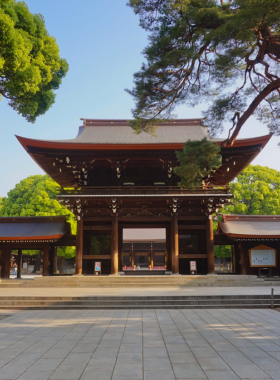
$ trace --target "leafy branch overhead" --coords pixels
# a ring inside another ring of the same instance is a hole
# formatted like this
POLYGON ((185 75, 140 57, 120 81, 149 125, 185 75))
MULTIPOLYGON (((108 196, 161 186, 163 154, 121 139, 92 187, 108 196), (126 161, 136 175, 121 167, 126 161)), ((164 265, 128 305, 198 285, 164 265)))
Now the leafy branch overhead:
POLYGON ((146 61, 142 66, 140 71, 134 74, 134 88, 127 91, 134 97, 136 104, 133 114, 135 121, 133 126, 137 132, 144 130, 146 131, 158 121, 172 118, 175 105, 185 104, 191 107, 201 102, 210 102, 210 108, 204 112, 205 122, 213 136, 221 132, 225 121, 234 120, 234 130, 229 142, 233 142, 244 124, 251 115, 255 114, 259 120, 267 124, 270 131, 280 135, 280 73, 280 0, 234 0, 230 1, 200 0, 130 0, 129 4, 140 17, 140 26, 149 32, 149 45, 143 50, 146 61))
POLYGON ((39 14, 31 14, 26 4, 22 1, 18 2, 14 0, 0 0, 0 101, 2 96, 8 99, 10 106, 30 122, 34 122, 38 116, 42 115, 51 107, 55 100, 54 90, 58 89, 68 70, 68 65, 65 59, 60 58, 59 49, 55 38, 50 36, 46 29, 43 16, 39 14))
POLYGON ((181 164, 175 168, 174 167, 174 172, 182 179, 179 185, 186 189, 193 190, 202 186, 204 181, 212 171, 221 166, 222 162, 222 156, 218 153, 220 153, 220 146, 215 143, 207 141, 208 140, 204 139, 200 141, 188 141, 186 142, 182 151, 177 151, 176 154, 181 164))

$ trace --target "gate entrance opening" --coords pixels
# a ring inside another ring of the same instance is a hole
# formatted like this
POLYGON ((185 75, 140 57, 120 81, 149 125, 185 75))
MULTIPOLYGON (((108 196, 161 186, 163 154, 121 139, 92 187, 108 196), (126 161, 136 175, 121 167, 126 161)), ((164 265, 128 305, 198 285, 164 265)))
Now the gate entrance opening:
POLYGON ((127 273, 135 272, 132 274, 145 274, 155 272, 164 274, 167 269, 167 260, 166 237, 166 228, 140 228, 138 229, 123 229, 123 250, 122 255, 123 259, 122 266, 122 270, 127 273))

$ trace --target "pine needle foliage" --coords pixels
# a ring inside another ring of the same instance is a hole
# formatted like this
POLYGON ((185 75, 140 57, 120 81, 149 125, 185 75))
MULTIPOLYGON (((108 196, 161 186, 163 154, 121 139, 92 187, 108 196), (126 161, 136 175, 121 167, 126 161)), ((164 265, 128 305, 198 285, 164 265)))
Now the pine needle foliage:
POLYGON ((194 190, 202 186, 202 180, 210 174, 212 170, 216 169, 221 166, 222 162, 222 156, 218 153, 220 153, 220 146, 215 143, 208 141, 204 138, 203 140, 190 141, 190 140, 186 142, 182 151, 177 151, 176 153, 177 157, 180 161, 180 165, 175 168, 174 171, 181 179, 180 186, 186 189, 190 190, 194 190))
POLYGON ((204 122, 213 136, 221 133, 225 122, 233 120, 235 129, 231 137, 234 141, 245 122, 254 114, 271 132, 280 135, 280 0, 129 0, 129 5, 140 18, 140 26, 149 33, 149 41, 143 52, 145 60, 139 71, 134 74, 134 87, 127 92, 135 99, 135 106, 132 111, 134 119, 132 125, 136 132, 148 131, 160 120, 168 120, 174 118, 174 110, 177 105, 192 107, 202 102, 209 104, 209 108, 204 110, 204 122))

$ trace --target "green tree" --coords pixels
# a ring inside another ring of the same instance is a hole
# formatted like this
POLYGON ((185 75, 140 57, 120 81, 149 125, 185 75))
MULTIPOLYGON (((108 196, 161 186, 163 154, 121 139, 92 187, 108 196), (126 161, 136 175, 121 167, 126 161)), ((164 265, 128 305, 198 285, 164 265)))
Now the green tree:
POLYGON ((111 243, 111 239, 109 235, 102 235, 98 236, 92 236, 91 240, 91 244, 90 248, 91 254, 95 255, 106 254, 110 249, 111 243))
POLYGON ((254 215, 280 215, 280 172, 270 168, 257 165, 257 166, 250 165, 243 171, 231 185, 232 192, 235 198, 231 200, 231 204, 227 205, 223 211, 224 213, 254 215))
POLYGON ((1 209, 3 205, 3 197, 0 197, 0 211, 1 213, 1 209))
MULTIPOLYGON (((15 188, 8 192, 8 196, 3 199, 3 205, 0 211, 0 216, 12 217, 13 216, 46 216, 65 215, 67 216, 67 220, 71 225, 72 234, 76 234, 76 223, 74 215, 69 210, 63 206, 56 200, 56 196, 59 192, 60 186, 47 175, 33 175, 21 181, 15 187, 15 188)), ((67 258, 75 257, 75 247, 58 247, 58 256, 64 256, 67 258)))
POLYGON ((202 186, 203 179, 209 175, 213 169, 220 167, 222 163, 222 157, 219 153, 220 151, 220 146, 212 142, 207 141, 206 138, 200 141, 190 141, 186 142, 182 151, 177 151, 176 153, 177 157, 180 161, 180 165, 175 168, 174 171, 181 179, 181 181, 179 185, 190 190, 194 190, 197 188, 202 186))
POLYGON ((127 91, 134 97, 136 104, 133 114, 135 121, 131 124, 137 132, 148 131, 159 120, 172 119, 175 106, 179 104, 185 104, 191 107, 201 102, 210 102, 210 107, 204 114, 204 121, 213 136, 222 131, 224 122, 232 119, 234 130, 227 143, 233 143, 244 123, 254 113, 259 120, 267 124, 270 131, 280 135, 280 104, 279 100, 280 88, 280 0, 274 0, 160 0, 130 0, 129 4, 140 17, 140 26, 149 32, 149 45, 143 50, 147 62, 143 64, 140 71, 134 74, 134 88, 127 91))
POLYGON ((60 58, 59 49, 55 38, 49 35, 46 29, 44 19, 41 14, 31 14, 27 6, 23 1, 7 0, 0 0, 0 101, 1 95, 9 100, 9 105, 30 122, 34 122, 38 116, 43 115, 51 106, 55 100, 54 90, 58 89, 61 83, 62 79, 66 74, 68 70, 68 65, 65 59, 60 58))
MULTIPOLYGON (((231 191, 234 196, 230 204, 223 209, 223 214, 234 214, 257 215, 280 215, 280 172, 270 168, 257 165, 255 166, 249 165, 237 178, 231 185, 231 191)), ((215 246, 215 256, 222 257, 230 257, 231 251, 229 246, 215 246)), ((217 220, 214 224, 214 232, 216 232, 218 224, 217 220)), ((221 216, 217 219, 221 221, 221 216)))

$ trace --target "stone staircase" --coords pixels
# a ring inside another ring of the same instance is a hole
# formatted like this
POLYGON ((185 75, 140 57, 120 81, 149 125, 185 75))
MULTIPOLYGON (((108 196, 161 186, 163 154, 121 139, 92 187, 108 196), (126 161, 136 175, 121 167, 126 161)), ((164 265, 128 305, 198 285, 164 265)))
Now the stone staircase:
POLYGON ((257 278, 256 276, 242 275, 199 275, 195 276, 175 275, 169 276, 87 276, 58 276, 36 277, 33 279, 9 279, 0 281, 0 288, 10 287, 14 288, 18 287, 23 288, 95 288, 106 288, 125 287, 129 288, 156 287, 198 287, 211 286, 215 287, 254 286, 280 286, 279 279, 275 278, 257 278))
MULTIPOLYGON (((113 296, 94 296, 72 297, 67 296, 63 297, 35 296, 14 296, 10 297, 0 296, 0 309, 31 310, 45 310, 49 309, 53 310, 74 309, 166 309, 198 309, 203 308, 210 309, 233 308, 271 308, 271 299, 269 295, 236 295, 224 296, 219 296, 113 296)), ((275 295, 274 300, 274 307, 280 307, 280 295, 275 295)))

